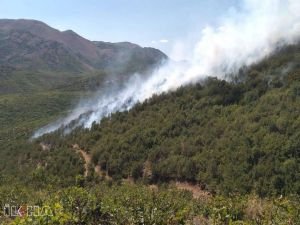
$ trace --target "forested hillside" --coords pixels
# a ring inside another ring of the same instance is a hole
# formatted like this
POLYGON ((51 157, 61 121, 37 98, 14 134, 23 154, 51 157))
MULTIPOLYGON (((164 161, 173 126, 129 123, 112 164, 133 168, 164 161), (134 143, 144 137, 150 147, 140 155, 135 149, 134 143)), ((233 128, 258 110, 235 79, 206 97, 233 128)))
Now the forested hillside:
POLYGON ((91 91, 98 88, 97 82, 103 82, 97 74, 91 74, 87 77, 74 80, 68 85, 62 82, 47 89, 36 89, 38 85, 33 84, 30 91, 18 91, 13 94, 1 94, 0 99, 0 145, 0 205, 36 205, 40 207, 47 207, 49 215, 40 217, 24 217, 4 216, 4 212, 0 210, 0 221, 4 224, 261 224, 300 224, 299 196, 300 190, 300 45, 281 48, 273 55, 261 62, 248 68, 242 68, 238 74, 228 75, 231 79, 222 80, 210 77, 196 84, 180 88, 175 91, 157 96, 137 105, 129 111, 116 113, 102 120, 100 124, 94 124, 90 130, 79 128, 68 135, 63 135, 61 130, 43 136, 35 140, 30 139, 36 129, 67 114, 69 110, 75 106, 79 98, 89 97, 91 91), (91 159, 89 166, 81 151, 85 152, 91 159))
POLYGON ((113 114, 110 118, 103 119, 100 124, 95 124, 90 130, 78 129, 66 137, 62 137, 59 131, 41 138, 37 141, 44 141, 52 146, 70 146, 76 143, 86 151, 91 153, 94 165, 98 165, 111 176, 116 179, 131 177, 137 180, 141 179, 149 183, 165 182, 175 180, 188 181, 199 184, 205 189, 210 191, 224 194, 235 193, 248 193, 255 192, 262 196, 285 194, 300 194, 300 119, 299 115, 300 107, 300 49, 298 45, 282 49, 262 62, 249 68, 243 68, 231 81, 219 80, 215 78, 208 78, 199 84, 181 88, 176 91, 153 97, 144 103, 138 104, 131 111, 113 114), (145 178, 145 169, 149 170, 149 174, 145 178))

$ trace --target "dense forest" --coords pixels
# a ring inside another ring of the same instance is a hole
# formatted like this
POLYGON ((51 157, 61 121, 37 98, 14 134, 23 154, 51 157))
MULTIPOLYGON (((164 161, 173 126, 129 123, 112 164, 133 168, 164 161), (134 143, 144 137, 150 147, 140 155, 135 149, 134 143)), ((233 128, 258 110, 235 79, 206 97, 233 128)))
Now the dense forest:
POLYGON ((190 86, 182 87, 175 91, 155 96, 125 112, 117 112, 88 129, 78 128, 68 135, 64 135, 62 129, 34 140, 30 139, 34 130, 68 113, 69 109, 75 106, 77 99, 90 95, 81 88, 89 85, 87 80, 79 80, 71 85, 51 89, 0 95, 0 145, 0 203, 2 208, 6 205, 34 205, 44 209, 44 216, 24 217, 5 216, 5 211, 0 211, 0 224, 260 224, 300 224, 300 83, 300 44, 280 49, 273 55, 250 67, 242 68, 237 75, 228 74, 224 80, 213 77, 208 78, 190 86), (178 184, 184 184, 197 190, 198 196, 188 188, 179 188, 178 184), (90 157, 90 162, 86 159, 84 153, 90 157))
POLYGON ((282 50, 277 54, 250 68, 244 68, 230 81, 221 80, 212 77, 206 79, 198 84, 180 88, 176 91, 155 96, 143 103, 136 105, 131 111, 116 113, 102 120, 100 124, 94 124, 90 131, 79 128, 68 136, 62 136, 60 131, 41 138, 52 146, 71 146, 77 144, 86 151, 91 153, 93 164, 100 166, 102 170, 115 179, 132 177, 137 180, 142 179, 148 183, 156 183, 168 181, 187 181, 201 185, 204 189, 221 194, 240 193, 244 194, 254 192, 262 196, 269 196, 283 194, 300 194, 300 113, 300 71, 299 56, 299 46, 282 50), (148 176, 145 176, 145 170, 148 170, 148 176))

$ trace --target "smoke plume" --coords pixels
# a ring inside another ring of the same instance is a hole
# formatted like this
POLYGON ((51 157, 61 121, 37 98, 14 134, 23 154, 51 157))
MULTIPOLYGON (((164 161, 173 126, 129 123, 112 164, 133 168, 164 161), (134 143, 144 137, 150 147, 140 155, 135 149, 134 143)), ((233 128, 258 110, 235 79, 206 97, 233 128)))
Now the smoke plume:
POLYGON ((299 40, 300 34, 300 0, 243 0, 239 8, 231 8, 220 20, 218 27, 208 26, 203 29, 197 43, 193 44, 193 49, 190 57, 186 62, 182 63, 175 62, 171 60, 158 69, 148 78, 143 78, 138 74, 134 74, 121 90, 103 93, 90 100, 80 104, 67 117, 40 129, 33 135, 36 137, 55 130, 63 126, 68 126, 68 129, 72 129, 77 126, 83 126, 89 129, 93 122, 100 122, 102 118, 108 116, 112 113, 129 109, 139 102, 143 102, 154 94, 160 94, 188 84, 194 83, 208 76, 216 76, 224 79, 227 74, 235 73, 243 66, 248 66, 261 60, 282 46, 295 43, 299 40), (75 120, 76 122, 70 123, 75 120))

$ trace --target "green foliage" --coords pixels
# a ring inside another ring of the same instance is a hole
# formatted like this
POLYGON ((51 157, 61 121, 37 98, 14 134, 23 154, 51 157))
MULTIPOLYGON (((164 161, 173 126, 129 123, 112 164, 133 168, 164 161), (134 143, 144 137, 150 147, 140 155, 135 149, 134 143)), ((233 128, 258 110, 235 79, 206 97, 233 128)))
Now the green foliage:
POLYGON ((299 112, 300 108, 298 90, 300 90, 299 50, 297 46, 289 50, 281 50, 280 54, 275 55, 252 67, 242 69, 234 81, 230 82, 213 78, 208 78, 199 84, 183 87, 173 92, 155 96, 143 103, 137 105, 128 112, 118 112, 102 120, 100 124, 94 124, 90 131, 79 128, 66 137, 61 137, 60 131, 43 137, 38 141, 44 141, 52 145, 54 149, 61 146, 68 147, 75 143, 79 144, 81 148, 92 154, 92 161, 110 176, 116 179, 131 177, 144 180, 147 172, 147 182, 157 183, 173 180, 181 180, 199 183, 209 191, 223 194, 256 192, 261 196, 267 196, 285 194, 300 194, 300 157, 299 153, 300 143, 300 121, 299 112), (149 165, 145 171, 145 164, 149 165))
POLYGON ((75 153, 66 148, 44 149, 38 144, 34 144, 29 140, 34 130, 58 118, 58 116, 66 114, 68 109, 74 104, 72 99, 77 97, 81 94, 77 92, 46 92, 38 93, 24 94, 4 95, 0 96, 0 125, 0 168, 1 174, 9 175, 22 179, 36 176, 35 172, 37 168, 43 168, 47 174, 44 177, 51 177, 51 174, 57 176, 63 173, 68 177, 71 173, 73 177, 82 170, 82 163, 79 156, 75 153))
MULTIPOLYGON (((274 88, 264 85, 253 88, 252 80, 248 82, 235 84, 208 78, 205 84, 182 88, 175 92, 153 97, 145 103, 138 105, 128 112, 112 114, 111 118, 103 119, 99 125, 95 123, 90 131, 78 129, 69 136, 61 140, 58 144, 77 143, 84 149, 92 153, 94 163, 99 165, 111 176, 121 175, 125 178, 132 175, 135 179, 143 178, 143 166, 146 162, 150 162, 152 175, 150 181, 155 182, 173 180, 183 180, 197 182, 205 185, 208 190, 220 192, 226 194, 236 192, 243 193, 258 192, 261 196, 294 193, 300 193, 300 166, 299 143, 300 137, 299 96, 293 94, 300 84, 296 81, 281 88, 274 88), (252 93, 257 93, 255 98, 250 97, 252 93)), ((59 132, 43 139, 48 141, 59 139, 59 132)))
MULTIPOLYGON (((7 224, 17 224, 21 225, 30 224, 95 224, 172 224, 214 224, 218 225, 241 224, 290 224, 295 225, 300 223, 300 217, 299 198, 289 198, 261 199, 254 195, 246 196, 241 196, 237 195, 229 197, 216 196, 203 199, 193 199, 189 192, 176 190, 171 187, 161 187, 154 189, 140 185, 124 184, 120 186, 102 183, 98 185, 90 188, 72 187, 50 192, 46 195, 33 196, 27 201, 27 205, 39 205, 39 210, 26 214, 22 217, 17 217, 5 218, 12 223, 7 222, 7 224)), ((4 189, 1 189, 2 196, 11 193, 4 189)))
POLYGON ((94 124, 91 130, 79 128, 67 136, 61 136, 60 131, 46 135, 34 141, 28 141, 34 130, 66 114, 80 95, 89 95, 78 90, 90 87, 90 83, 102 83, 102 77, 97 75, 74 79, 69 86, 64 82, 47 86, 45 80, 34 80, 37 74, 33 74, 25 82, 20 79, 21 73, 6 79, 4 86, 14 84, 14 79, 18 80, 14 91, 23 94, 9 94, 0 96, 0 203, 37 205, 56 213, 39 217, 8 218, 2 217, 4 224, 53 224, 250 224, 300 224, 299 196, 300 192, 300 113, 300 81, 299 48, 294 46, 250 68, 243 68, 232 82, 210 78, 198 84, 180 88, 176 91, 155 96, 127 112, 118 112, 102 120, 100 124, 94 124), (199 185, 214 195, 207 200, 193 199, 191 193, 164 187, 152 190, 148 186, 121 184, 125 178, 133 178, 137 182, 164 184, 170 181, 188 181, 199 185), (118 186, 111 179, 107 184, 102 182, 105 178, 95 173, 84 178, 84 161, 73 147, 77 143, 83 149, 92 155, 92 164, 87 166, 91 172, 98 164, 103 172, 117 181, 118 186), (44 87, 57 90, 47 90, 41 91, 44 87), (23 82, 26 88, 21 89, 23 82), (30 92, 34 89, 40 92, 30 92))

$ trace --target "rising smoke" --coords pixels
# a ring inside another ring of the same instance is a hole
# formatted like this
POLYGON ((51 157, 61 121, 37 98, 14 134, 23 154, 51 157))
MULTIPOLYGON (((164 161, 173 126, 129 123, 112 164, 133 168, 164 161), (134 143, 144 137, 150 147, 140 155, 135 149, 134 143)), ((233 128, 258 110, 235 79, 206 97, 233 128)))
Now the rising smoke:
POLYGON ((67 117, 40 129, 33 136, 34 138, 56 130, 63 126, 67 126, 67 131, 79 126, 90 128, 93 122, 99 122, 103 117, 108 116, 113 112, 127 110, 133 107, 136 103, 141 102, 149 98, 154 94, 160 94, 188 84, 194 83, 208 76, 216 76, 220 78, 225 78, 225 75, 235 73, 243 66, 248 66, 261 60, 282 46, 295 43, 299 40, 300 34, 300 0, 243 0, 240 8, 231 8, 226 15, 216 27, 208 26, 203 29, 198 42, 193 45, 194 47, 191 56, 186 63, 178 63, 170 61, 160 68, 157 69, 151 76, 146 79, 137 74, 133 75, 123 88, 117 91, 104 93, 90 100, 80 104, 67 117))

